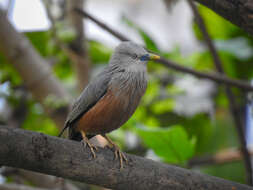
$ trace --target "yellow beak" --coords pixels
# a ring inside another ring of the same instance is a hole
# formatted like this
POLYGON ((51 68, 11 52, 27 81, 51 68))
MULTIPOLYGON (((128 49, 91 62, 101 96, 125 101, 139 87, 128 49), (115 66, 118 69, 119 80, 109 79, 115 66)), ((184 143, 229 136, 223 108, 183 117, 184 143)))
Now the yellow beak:
POLYGON ((149 58, 152 60, 156 60, 160 59, 160 56, 150 53, 149 54, 149 58))

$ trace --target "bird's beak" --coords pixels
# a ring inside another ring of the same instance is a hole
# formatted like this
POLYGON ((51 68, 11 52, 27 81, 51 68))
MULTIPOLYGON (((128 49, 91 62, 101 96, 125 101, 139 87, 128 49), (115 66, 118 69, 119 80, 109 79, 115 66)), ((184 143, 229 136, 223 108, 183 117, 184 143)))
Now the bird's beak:
POLYGON ((160 59, 160 56, 150 53, 146 54, 140 57, 140 60, 143 61, 153 60, 157 60, 160 59))
POLYGON ((152 60, 156 60, 160 59, 160 56, 150 53, 149 54, 149 59, 152 60))

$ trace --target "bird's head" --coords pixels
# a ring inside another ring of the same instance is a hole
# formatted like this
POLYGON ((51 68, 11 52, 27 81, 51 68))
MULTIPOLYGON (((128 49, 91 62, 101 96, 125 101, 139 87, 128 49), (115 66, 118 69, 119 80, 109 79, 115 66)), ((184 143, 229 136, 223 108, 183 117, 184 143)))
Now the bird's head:
POLYGON ((133 67, 138 65, 139 66, 143 65, 144 66, 146 65, 147 61, 153 59, 153 60, 161 58, 159 56, 149 53, 141 46, 135 43, 128 41, 127 42, 123 42, 118 45, 115 50, 112 56, 110 61, 110 65, 116 65, 120 67, 133 67))

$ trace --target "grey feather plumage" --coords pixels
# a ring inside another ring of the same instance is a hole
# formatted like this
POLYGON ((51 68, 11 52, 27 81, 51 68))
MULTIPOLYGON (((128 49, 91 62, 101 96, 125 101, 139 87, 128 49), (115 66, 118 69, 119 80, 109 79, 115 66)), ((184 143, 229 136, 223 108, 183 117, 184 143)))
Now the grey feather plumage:
POLYGON ((71 123, 75 121, 78 117, 88 111, 90 107, 91 107, 98 102, 101 97, 105 94, 108 87, 108 84, 111 78, 111 73, 108 68, 101 73, 92 81, 89 84, 84 90, 74 103, 72 107, 72 109, 67 118, 66 123, 71 123))
POLYGON ((112 88, 117 87, 118 90, 113 92, 119 95, 123 95, 125 93, 130 93, 129 98, 129 105, 125 110, 121 110, 125 113, 121 113, 121 118, 117 125, 122 125, 132 114, 135 110, 139 103, 140 98, 144 93, 147 85, 146 72, 146 67, 145 62, 139 60, 139 57, 132 57, 135 56, 141 56, 147 54, 146 50, 140 46, 134 43, 130 42, 122 42, 116 49, 110 60, 110 62, 107 66, 95 79, 91 81, 74 103, 71 111, 68 116, 66 120, 64 130, 59 134, 61 135, 65 129, 69 127, 72 128, 76 121, 100 100, 104 95, 107 91, 109 87, 112 88))

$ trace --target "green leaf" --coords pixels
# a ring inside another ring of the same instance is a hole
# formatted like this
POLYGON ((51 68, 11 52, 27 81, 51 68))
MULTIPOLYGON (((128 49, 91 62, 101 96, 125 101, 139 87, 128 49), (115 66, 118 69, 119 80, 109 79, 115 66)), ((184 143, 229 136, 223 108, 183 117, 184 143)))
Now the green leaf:
POLYGON ((172 99, 171 98, 167 99, 161 100, 155 102, 152 106, 151 108, 154 113, 156 114, 160 114, 170 111, 172 111, 174 107, 175 103, 176 102, 172 99))
POLYGON ((50 40, 50 36, 48 31, 37 31, 35 32, 26 32, 25 34, 28 38, 32 44, 38 51, 42 56, 46 56, 48 54, 47 50, 48 52, 48 43, 50 40))
POLYGON ((60 40, 61 41, 65 43, 69 43, 73 41, 76 37, 76 33, 74 29, 70 26, 66 24, 62 23, 58 23, 56 27, 57 29, 56 28, 57 34, 57 36, 60 40))
POLYGON ((245 179, 246 179, 244 166, 243 161, 240 161, 236 162, 230 162, 223 164, 209 165, 201 169, 201 171, 210 175, 233 181, 240 183, 246 183, 245 179))
POLYGON ((180 126, 175 126, 167 128, 151 128, 140 126, 142 127, 137 127, 135 131, 141 138, 146 146, 150 148, 159 156, 165 161, 167 162, 179 164, 183 164, 190 158, 194 155, 195 149, 195 138, 189 139, 187 134, 185 130, 180 126))
POLYGON ((157 46, 156 44, 150 35, 149 35, 140 27, 132 21, 127 18, 124 15, 122 18, 122 21, 128 25, 129 27, 133 28, 138 31, 139 34, 143 40, 147 48, 148 49, 155 52, 160 52, 160 51, 157 46))
POLYGON ((108 63, 111 55, 112 54, 112 50, 108 47, 107 47, 101 43, 96 41, 89 41, 89 56, 93 64, 94 62, 95 64, 102 63, 108 63))
POLYGON ((214 143, 212 137, 213 139, 213 132, 214 128, 213 124, 210 119, 210 118, 207 114, 203 113, 198 113, 200 114, 197 114, 192 117, 183 117, 177 122, 182 126, 183 126, 187 133, 190 137, 195 137, 197 138, 197 142, 195 148, 195 152, 198 154, 205 152, 211 153, 209 152, 213 151, 213 147, 212 149, 214 143))
POLYGON ((8 81, 14 86, 20 85, 22 82, 22 80, 19 74, 15 69, 12 64, 9 63, 1 53, 0 54, 0 84, 4 83, 4 82, 8 81))
MULTIPOLYGON (((205 24, 209 33, 212 38, 217 39, 228 39, 228 38, 236 36, 236 34, 240 33, 241 31, 241 29, 223 18, 212 11, 208 8, 204 6, 200 5, 198 8, 199 11, 201 15, 205 22, 205 24)), ((203 37, 202 33, 197 25, 198 24, 194 24, 193 27, 195 34, 198 38, 202 40, 204 38, 203 37)))
POLYGON ((29 107, 28 114, 22 126, 23 129, 30 130, 40 132, 51 135, 57 135, 59 131, 56 127, 54 123, 50 118, 46 116, 40 104, 33 102, 35 101, 30 101, 29 103, 29 107))
POLYGON ((54 55, 57 57, 57 63, 53 65, 53 70, 57 77, 58 77, 62 80, 68 80, 73 77, 74 73, 72 65, 69 63, 71 62, 67 56, 62 52, 56 52, 58 53, 54 55))
POLYGON ((144 104, 148 104, 150 103, 159 95, 159 91, 160 87, 159 81, 154 79, 155 80, 150 80, 145 94, 143 98, 142 97, 142 101, 144 104))

